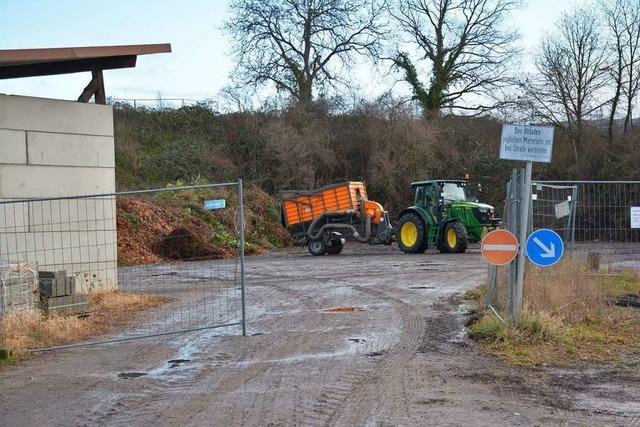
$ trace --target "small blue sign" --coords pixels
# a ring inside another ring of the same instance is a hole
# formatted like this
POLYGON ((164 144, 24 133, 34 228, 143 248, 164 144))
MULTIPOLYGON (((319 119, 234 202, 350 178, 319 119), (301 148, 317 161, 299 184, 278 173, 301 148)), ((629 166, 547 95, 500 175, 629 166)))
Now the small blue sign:
POLYGON ((541 267, 547 267, 553 265, 559 261, 563 254, 564 250, 564 244, 560 236, 555 231, 548 229, 538 229, 529 235, 526 242, 526 252, 527 256, 532 263, 541 267))
POLYGON ((206 200, 204 203, 204 209, 207 210, 211 210, 222 209, 226 207, 226 200, 224 199, 216 199, 212 200, 206 200))

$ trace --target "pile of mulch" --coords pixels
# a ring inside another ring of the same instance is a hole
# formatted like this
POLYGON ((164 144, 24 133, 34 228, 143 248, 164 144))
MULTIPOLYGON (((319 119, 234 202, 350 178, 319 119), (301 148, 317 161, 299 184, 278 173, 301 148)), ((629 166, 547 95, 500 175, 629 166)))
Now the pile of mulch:
POLYGON ((215 259, 232 257, 235 253, 234 248, 229 245, 217 245, 212 242, 212 238, 216 231, 206 222, 178 207, 160 207, 151 200, 129 197, 122 197, 117 202, 118 257, 120 265, 130 265, 156 263, 172 260, 180 260, 210 258, 215 259))
MULTIPOLYGON (((165 198, 150 196, 137 197, 129 196, 117 198, 118 261, 120 265, 152 264, 176 260, 217 259, 232 258, 237 255, 236 226, 236 210, 231 208, 214 211, 203 210, 202 194, 185 193, 172 195, 165 198)), ((277 202, 257 187, 251 185, 245 193, 245 233, 246 239, 245 254, 257 254, 267 249, 284 246, 291 240, 287 231, 280 225, 276 207, 277 202)), ((207 198, 223 198, 232 200, 236 193, 231 193, 207 194, 207 198)))

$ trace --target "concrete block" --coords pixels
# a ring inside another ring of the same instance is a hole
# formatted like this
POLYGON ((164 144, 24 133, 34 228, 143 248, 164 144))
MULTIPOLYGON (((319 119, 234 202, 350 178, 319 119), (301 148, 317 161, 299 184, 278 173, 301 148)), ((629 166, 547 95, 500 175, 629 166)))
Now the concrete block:
POLYGON ((42 299, 42 309, 49 314, 58 314, 69 315, 85 313, 89 311, 89 296, 87 295, 79 294, 75 295, 46 298, 42 299))
MULTIPOLYGON (((28 227, 29 221, 29 203, 18 202, 20 203, 6 203, 4 204, 0 203, 0 233, 8 233, 25 232, 29 231, 28 227)), ((0 251, 4 249, 1 247, 0 251)))
POLYGON ((28 145, 28 163, 36 165, 80 166, 101 167, 115 167, 114 141, 113 137, 105 136, 78 135, 66 134, 37 132, 29 131, 27 135, 28 145))
POLYGON ((12 262, 29 262, 37 263, 41 271, 48 271, 67 270, 67 276, 74 276, 75 292, 85 293, 95 290, 111 290, 117 288, 117 239, 116 230, 110 231, 52 232, 0 234, 0 248, 2 260, 8 260, 12 262))
POLYGON ((70 276, 66 277, 66 295, 72 295, 76 293, 76 288, 75 283, 76 285, 76 280, 75 276, 70 276))
POLYGON ((92 135, 113 136, 113 116, 112 107, 104 105, 31 97, 8 95, 0 95, 0 128, 9 129, 92 135))
POLYGON ((65 269, 69 272, 74 270, 63 266, 67 264, 84 264, 101 263, 109 261, 117 261, 117 237, 116 230, 102 230, 98 231, 46 232, 12 233, 0 233, 0 247, 2 251, 2 259, 14 262, 23 261, 38 262, 40 270, 53 271, 65 269))
POLYGON ((4 129, 0 129, 0 163, 6 163, 27 164, 26 134, 25 131, 21 131, 4 129))
POLYGON ((97 269, 95 265, 93 265, 83 271, 82 270, 74 272, 75 282, 75 290, 76 294, 85 294, 97 291, 106 291, 118 289, 117 280, 117 263, 113 262, 106 262, 100 264, 97 269))
POLYGON ((0 169, 0 198, 26 198, 49 197, 108 193, 115 192, 115 168, 64 167, 25 165, 2 165, 0 169))
POLYGON ((44 231, 91 231, 116 230, 116 204, 115 197, 101 197, 99 198, 87 198, 47 201, 30 202, 29 231, 33 232, 44 231))
POLYGON ((40 294, 46 297, 58 297, 70 295, 74 293, 71 285, 75 288, 75 277, 68 277, 66 270, 61 270, 56 272, 48 271, 40 271, 38 274, 39 286, 40 294))

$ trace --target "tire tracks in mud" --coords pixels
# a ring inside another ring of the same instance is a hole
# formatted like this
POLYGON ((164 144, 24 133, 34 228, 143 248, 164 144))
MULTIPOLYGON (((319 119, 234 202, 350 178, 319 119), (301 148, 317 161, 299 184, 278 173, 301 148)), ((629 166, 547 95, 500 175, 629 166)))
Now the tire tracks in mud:
MULTIPOLYGON (((394 374, 398 367, 406 364, 415 354, 420 344, 424 326, 423 314, 419 311, 419 307, 410 304, 381 290, 356 285, 355 289, 383 301, 388 301, 392 303, 392 307, 400 314, 402 321, 402 331, 397 344, 390 349, 378 362, 365 380, 357 383, 352 391, 349 401, 344 404, 341 412, 336 411, 329 420, 329 424, 338 422, 342 423, 342 417, 346 415, 348 420, 355 422, 367 420, 371 407, 361 401, 368 391, 388 390, 394 386, 401 395, 406 395, 403 379, 394 374)), ((383 407, 385 402, 383 400, 376 402, 379 408, 383 407)), ((401 398, 402 403, 406 406, 407 398, 401 398)), ((408 408, 404 407, 404 413, 408 414, 408 408)))
POLYGON ((423 327, 422 318, 415 307, 382 291, 361 286, 351 286, 357 291, 373 297, 380 301, 391 302, 393 308, 400 314, 402 323, 402 330, 397 344, 392 346, 385 352, 376 357, 372 357, 367 360, 355 362, 361 366, 349 366, 350 371, 338 378, 333 378, 328 382, 323 383, 323 390, 316 401, 303 403, 302 410, 298 413, 294 424, 299 425, 323 425, 342 424, 341 418, 348 413, 353 419, 362 421, 367 418, 362 416, 362 412, 371 410, 368 405, 363 405, 361 401, 361 392, 366 389, 379 387, 391 378, 390 371, 394 370, 398 364, 404 363, 412 357, 419 345, 423 327))
MULTIPOLYGON (((272 330, 271 336, 278 334, 278 339, 266 336, 256 338, 263 342, 260 344, 245 342, 235 358, 222 362, 227 372, 211 377, 214 370, 209 366, 199 372, 198 376, 181 384, 166 384, 140 396, 124 396, 123 400, 129 400, 127 406, 136 407, 136 413, 141 414, 140 406, 149 406, 157 411, 152 418, 149 411, 144 411, 141 416, 146 422, 159 421, 172 424, 182 424, 197 423, 199 417, 205 415, 213 402, 222 401, 236 390, 240 389, 257 377, 264 376, 264 381, 274 388, 267 393, 246 393, 242 402, 237 402, 244 408, 250 408, 250 412, 242 410, 232 410, 227 419, 228 423, 260 424, 278 397, 277 389, 282 383, 282 371, 273 369, 278 363, 268 360, 281 358, 283 351, 302 347, 315 337, 311 335, 298 335, 280 331, 283 325, 279 324, 277 319, 267 319, 268 323, 261 325, 261 329, 272 330), (158 410, 158 399, 165 400, 171 399, 170 409, 158 410), (247 401, 246 396, 251 396, 251 400, 247 401), (183 390, 185 395, 180 396, 183 390)), ((335 323, 336 318, 323 316, 320 310, 322 305, 319 299, 282 286, 261 283, 257 285, 273 289, 260 297, 259 301, 272 297, 274 293, 284 294, 289 299, 294 298, 310 312, 298 326, 309 329, 320 324, 335 323)), ((107 422, 114 422, 114 411, 108 411, 105 417, 98 418, 96 423, 107 422)), ((284 421, 294 419, 295 408, 291 407, 288 414, 282 414, 284 421)), ((115 402, 118 407, 122 408, 122 402, 115 402)), ((116 420, 126 422, 132 420, 116 420)))
MULTIPOLYGON (((368 342, 357 354, 363 354, 346 367, 347 371, 337 376, 331 367, 323 367, 326 381, 320 382, 322 389, 284 402, 277 401, 292 390, 278 391, 291 384, 291 378, 286 378, 286 368, 278 367, 279 361, 306 346, 316 337, 311 333, 303 334, 290 332, 289 327, 293 326, 302 331, 311 331, 319 326, 326 328, 335 327, 341 320, 341 316, 328 316, 322 311, 328 298, 322 298, 321 287, 317 290, 306 285, 299 291, 285 284, 296 282, 275 276, 255 280, 249 289, 256 306, 268 306, 268 302, 278 299, 277 294, 284 295, 288 301, 295 300, 307 312, 302 318, 277 316, 260 320, 259 330, 269 331, 267 335, 255 338, 261 342, 239 341, 235 352, 237 356, 218 361, 208 360, 194 377, 176 381, 145 383, 140 390, 134 389, 96 410, 84 420, 94 424, 141 422, 159 422, 173 424, 192 424, 204 421, 213 404, 227 404, 228 408, 217 407, 227 413, 226 423, 261 424, 268 418, 277 424, 326 425, 341 423, 345 420, 366 420, 371 408, 360 400, 362 394, 379 408, 385 408, 385 403, 378 391, 391 388, 402 403, 404 415, 409 412, 404 380, 393 375, 398 366, 406 364, 418 351, 425 330, 424 306, 410 304, 384 291, 366 286, 348 286, 356 291, 390 305, 387 310, 398 312, 402 326, 399 334, 383 336, 380 342, 368 342), (258 384, 268 384, 268 392, 243 392, 241 402, 230 400, 230 395, 250 385, 257 377, 262 377, 258 384), (370 357, 366 356, 364 349, 370 349, 376 345, 387 350, 370 357), (278 407, 277 418, 273 419, 274 407, 278 407), (219 367, 227 372, 218 372, 219 367)), ((327 279, 315 277, 308 278, 315 284, 327 279)), ((346 279, 345 274, 327 275, 328 277, 346 279)))
MULTIPOLYGON (((231 392, 269 369, 270 364, 250 363, 238 373, 228 373, 220 376, 216 375, 216 368, 231 365, 241 366, 245 361, 276 353, 280 347, 301 344, 292 337, 281 335, 279 340, 264 340, 266 345, 252 345, 246 341, 240 344, 238 356, 232 359, 207 360, 199 373, 195 377, 175 380, 159 378, 150 381, 146 378, 143 384, 133 382, 126 392, 99 403, 82 417, 84 423, 99 425, 106 423, 124 424, 139 420, 146 422, 160 421, 183 424, 188 422, 208 406, 207 402, 216 396, 231 392), (202 384, 203 378, 213 372, 215 376, 202 384), (162 402, 170 403, 171 409, 163 409, 162 402), (196 397, 198 393, 204 394, 200 398, 196 397), (187 397, 180 397, 184 393, 187 397), (135 387, 140 386, 140 391, 135 387), (129 414, 135 414, 132 418, 129 414)), ((316 304, 305 295, 271 285, 272 290, 259 297, 258 303, 273 297, 277 293, 284 293, 289 297, 297 298, 304 305, 316 304)), ((203 335, 199 332, 188 336, 180 341, 188 342, 191 338, 203 335)), ((172 342, 165 345, 181 346, 172 342)), ((247 338, 238 337, 241 341, 247 338)), ((266 329, 270 329, 266 323, 266 329)))

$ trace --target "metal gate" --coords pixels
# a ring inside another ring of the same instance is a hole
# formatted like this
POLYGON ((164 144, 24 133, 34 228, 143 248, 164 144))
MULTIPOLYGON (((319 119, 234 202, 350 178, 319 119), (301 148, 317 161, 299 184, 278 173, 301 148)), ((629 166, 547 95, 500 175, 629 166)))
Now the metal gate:
POLYGON ((241 326, 243 336, 246 332, 244 265, 245 242, 242 180, 235 182, 89 195, 0 201, 0 317, 21 316, 31 321, 57 320, 60 328, 71 328, 72 335, 51 331, 51 337, 41 337, 30 345, 31 351, 120 341, 211 328, 241 326))

